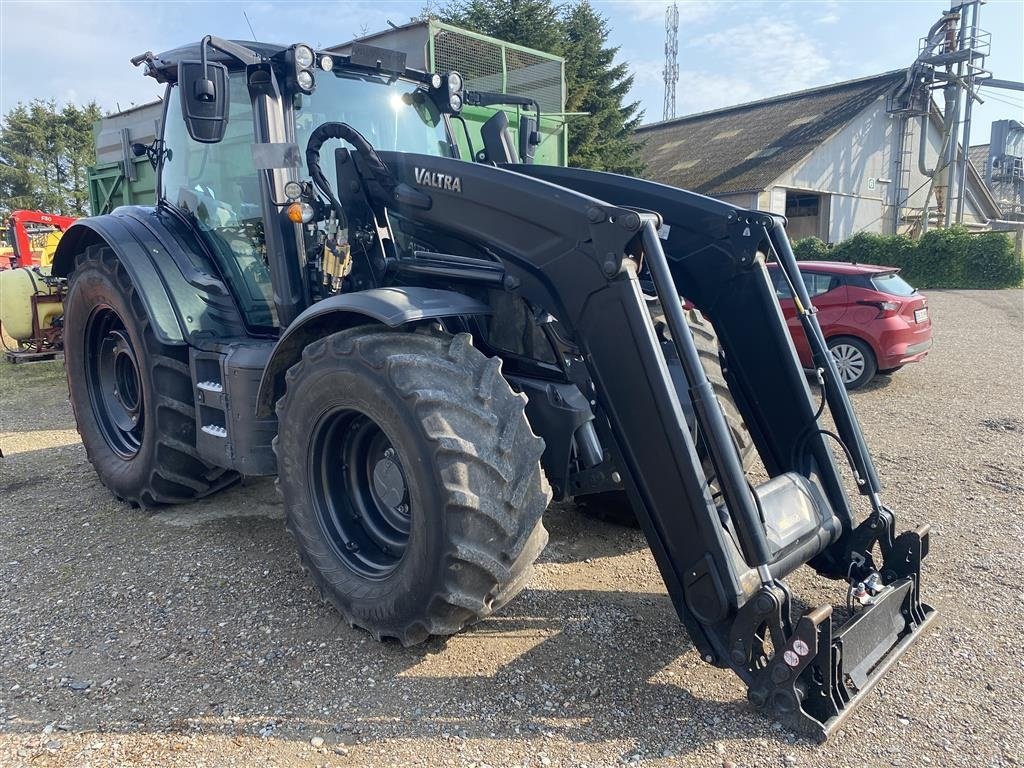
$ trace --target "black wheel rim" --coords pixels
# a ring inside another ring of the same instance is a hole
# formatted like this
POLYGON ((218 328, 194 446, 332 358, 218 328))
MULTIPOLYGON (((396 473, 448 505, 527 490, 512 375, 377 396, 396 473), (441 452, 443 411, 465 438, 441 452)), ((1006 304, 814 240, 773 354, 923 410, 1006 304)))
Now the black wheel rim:
POLYGON ((316 516, 327 541, 339 559, 358 576, 373 580, 383 580, 398 567, 409 543, 412 511, 405 472, 397 453, 379 425, 369 417, 355 410, 339 409, 322 416, 314 431, 310 443, 309 480, 316 516))
POLYGON ((126 461, 134 458, 141 448, 144 431, 144 395, 137 356, 126 328, 119 315, 110 306, 102 305, 93 310, 86 327, 85 342, 85 359, 87 386, 94 415, 100 431, 111 450, 126 461))

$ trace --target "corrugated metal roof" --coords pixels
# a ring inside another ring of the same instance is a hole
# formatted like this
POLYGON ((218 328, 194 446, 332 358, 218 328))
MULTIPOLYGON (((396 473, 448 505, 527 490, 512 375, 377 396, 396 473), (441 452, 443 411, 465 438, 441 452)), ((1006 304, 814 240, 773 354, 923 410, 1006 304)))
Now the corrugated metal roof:
POLYGON ((712 195, 763 191, 773 181, 840 129, 905 76, 905 69, 817 88, 638 127, 636 134, 645 143, 642 153, 648 179, 712 195))

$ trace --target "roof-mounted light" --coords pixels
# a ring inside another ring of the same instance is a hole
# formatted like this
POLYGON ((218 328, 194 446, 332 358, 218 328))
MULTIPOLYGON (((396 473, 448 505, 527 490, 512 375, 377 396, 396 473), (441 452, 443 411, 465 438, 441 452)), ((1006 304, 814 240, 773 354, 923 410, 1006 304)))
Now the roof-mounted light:
POLYGON ((306 69, 312 66, 314 62, 314 54, 312 49, 309 45, 300 44, 295 46, 294 57, 295 63, 298 68, 306 69))

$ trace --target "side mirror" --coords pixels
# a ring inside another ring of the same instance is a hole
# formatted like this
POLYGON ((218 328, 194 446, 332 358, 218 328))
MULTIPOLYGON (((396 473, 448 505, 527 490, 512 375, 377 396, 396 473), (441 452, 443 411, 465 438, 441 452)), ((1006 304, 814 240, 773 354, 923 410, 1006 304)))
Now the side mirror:
POLYGON ((519 121, 518 141, 519 145, 519 153, 521 160, 524 164, 532 164, 534 160, 535 147, 541 143, 537 119, 528 115, 521 115, 519 121))
POLYGON ((228 123, 228 110, 230 102, 228 70, 224 64, 212 62, 203 63, 199 61, 181 61, 178 67, 178 85, 183 119, 190 137, 199 143, 216 143, 222 140, 228 123))
POLYGON ((498 163, 518 163, 519 160, 509 127, 507 114, 499 108, 481 127, 481 134, 484 146, 484 155, 487 162, 498 163))

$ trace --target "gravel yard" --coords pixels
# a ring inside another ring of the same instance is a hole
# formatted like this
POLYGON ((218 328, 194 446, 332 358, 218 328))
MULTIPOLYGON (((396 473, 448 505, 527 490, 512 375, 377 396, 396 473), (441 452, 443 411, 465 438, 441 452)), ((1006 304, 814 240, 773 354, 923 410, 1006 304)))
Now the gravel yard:
POLYGON ((852 396, 902 528, 933 522, 932 553, 925 565, 924 596, 942 612, 938 623, 885 678, 838 735, 821 748, 753 713, 736 676, 703 664, 682 631, 641 534, 584 519, 569 506, 548 512, 551 539, 530 588, 506 610, 458 636, 409 649, 375 642, 318 601, 282 527, 282 511, 271 480, 252 481, 190 506, 147 512, 118 503, 96 480, 75 431, 60 363, 0 367, 0 740, 0 766, 601 766, 631 763, 654 766, 1003 766, 1024 764, 1024 655, 1024 520, 1024 291, 929 292, 937 343, 926 361, 877 380, 852 396))

